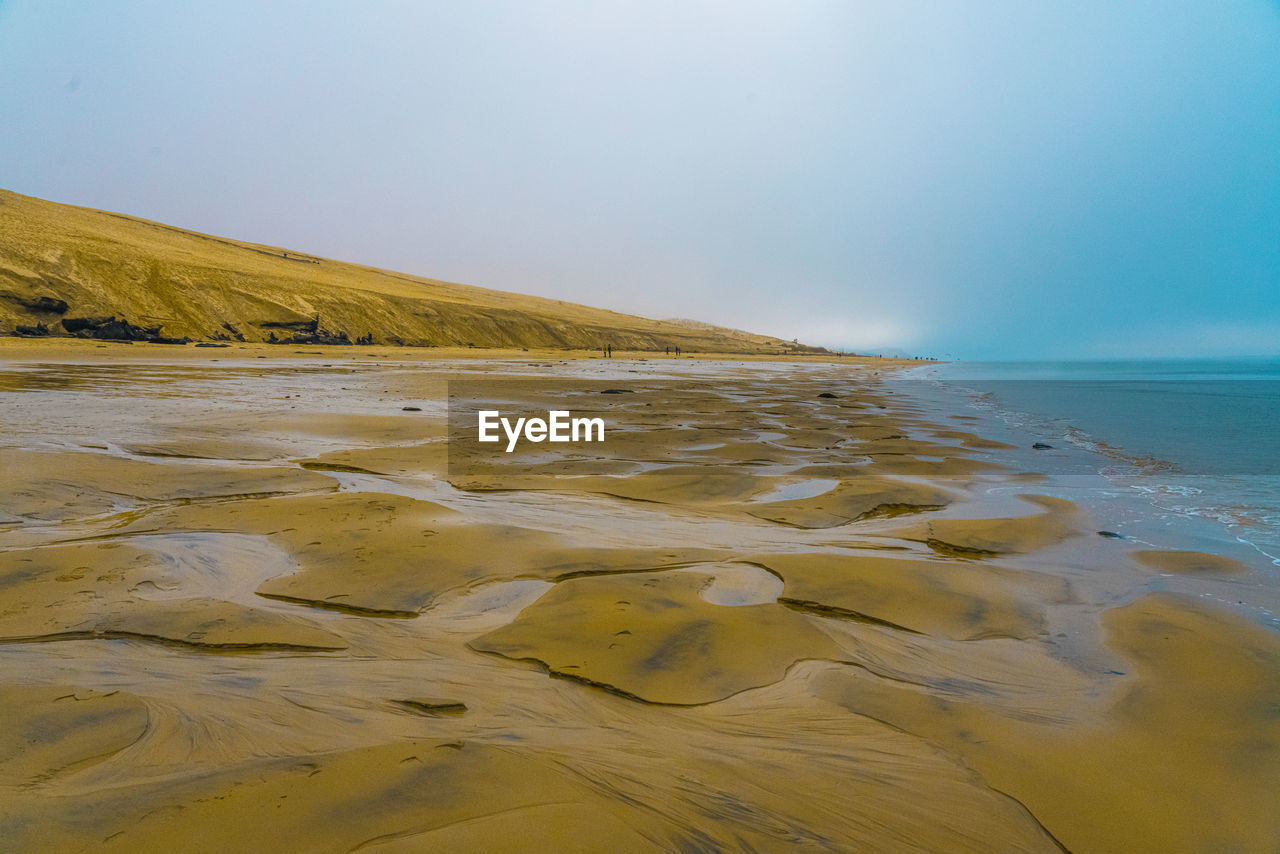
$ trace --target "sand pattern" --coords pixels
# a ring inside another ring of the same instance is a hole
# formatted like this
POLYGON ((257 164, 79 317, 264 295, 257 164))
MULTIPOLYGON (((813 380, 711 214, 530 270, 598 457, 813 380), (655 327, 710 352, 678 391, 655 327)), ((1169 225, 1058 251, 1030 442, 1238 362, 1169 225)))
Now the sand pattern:
POLYGON ((251 345, 182 363, 157 360, 126 377, 86 349, 40 366, 0 361, 6 417, 0 456, 0 849, 19 851, 160 850, 1063 851, 1269 850, 1279 838, 1280 638, 1203 594, 1250 577, 1251 568, 1231 558, 1092 535, 1103 526, 1090 508, 1052 494, 1053 478, 1007 464, 1008 445, 968 432, 882 384, 883 363, 811 364, 527 358, 411 364, 362 354, 263 360, 251 345), (611 435, 602 451, 529 446, 484 458, 455 456, 444 404, 450 389, 491 378, 512 406, 576 399, 608 415, 611 435))

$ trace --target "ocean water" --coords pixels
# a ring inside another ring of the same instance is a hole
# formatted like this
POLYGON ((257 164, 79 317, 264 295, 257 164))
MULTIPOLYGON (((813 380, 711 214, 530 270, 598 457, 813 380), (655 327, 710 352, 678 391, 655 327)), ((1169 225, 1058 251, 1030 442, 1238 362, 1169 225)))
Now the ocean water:
POLYGON ((1060 483, 1086 485, 1111 497, 1138 498, 1126 513, 1110 509, 1122 525, 1149 533, 1156 524, 1185 540, 1227 553, 1250 552, 1250 564, 1274 567, 1280 580, 1280 358, 1244 358, 1240 359, 1047 362, 956 362, 910 370, 899 383, 907 393, 971 420, 973 432, 996 431, 996 437, 1020 446, 1014 461, 1052 476, 1060 483), (1031 450, 1034 441, 1051 447, 1031 450))

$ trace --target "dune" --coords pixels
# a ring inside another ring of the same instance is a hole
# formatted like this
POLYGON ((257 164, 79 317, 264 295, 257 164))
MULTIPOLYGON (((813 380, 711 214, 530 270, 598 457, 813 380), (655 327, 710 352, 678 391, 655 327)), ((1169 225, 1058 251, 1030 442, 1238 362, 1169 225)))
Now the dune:
POLYGON ((660 321, 550 299, 491 290, 338 261, 288 249, 204 234, 117 213, 70 206, 0 190, 0 333, 43 324, 53 335, 67 335, 64 319, 116 317, 169 338, 246 340, 256 342, 326 333, 339 340, 423 346, 592 349, 607 344, 619 349, 715 352, 801 353, 818 351, 775 338, 689 321, 660 321))

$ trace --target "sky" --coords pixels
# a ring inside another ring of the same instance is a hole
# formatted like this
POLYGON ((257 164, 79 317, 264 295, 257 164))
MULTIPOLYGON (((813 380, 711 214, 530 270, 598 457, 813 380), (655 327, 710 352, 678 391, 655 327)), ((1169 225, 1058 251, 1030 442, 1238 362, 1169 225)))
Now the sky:
POLYGON ((176 2, 0 0, 0 188, 430 277, 580 302, 658 318, 686 317, 841 349, 983 359, 1280 354, 1280 2, 1263 0, 1015 2, 929 0, 553 2, 176 2))

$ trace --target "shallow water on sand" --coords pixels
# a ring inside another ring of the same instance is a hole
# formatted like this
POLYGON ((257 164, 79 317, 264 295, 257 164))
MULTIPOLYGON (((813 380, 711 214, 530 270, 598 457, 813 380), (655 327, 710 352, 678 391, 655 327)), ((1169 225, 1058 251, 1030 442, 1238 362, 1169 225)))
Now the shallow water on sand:
POLYGON ((1230 539, 1245 544, 1280 568, 1280 358, 1242 358, 1050 363, 959 363, 911 373, 971 395, 969 405, 1026 433, 1034 431, 1055 444, 1089 450, 1118 487, 1142 495, 1158 513, 1212 519, 1229 530, 1230 539))
POLYGON ((1267 850, 1280 836, 1272 795, 1280 779, 1280 642, 1257 551, 1216 547, 1193 528, 1154 518, 1097 472, 1039 472, 1026 435, 887 385, 867 366, 656 360, 392 362, 329 354, 296 361, 0 363, 0 715, 0 848, 7 850, 532 849, 685 850, 1267 850), (451 462, 445 401, 451 383, 495 381, 515 407, 582 398, 608 414, 610 441, 562 457, 542 445, 473 470, 451 462))
POLYGON ((923 403, 935 417, 965 418, 966 428, 1019 445, 995 456, 1012 465, 1033 468, 1047 475, 1040 488, 1091 506, 1103 527, 1140 544, 1210 551, 1232 556, 1258 568, 1250 583, 1226 591, 1204 590, 1201 595, 1248 607, 1253 617, 1280 629, 1280 469, 1280 360, 1167 360, 1055 363, 957 363, 907 371, 891 385, 923 403), (1034 449, 1036 441, 1051 448, 1034 449))

